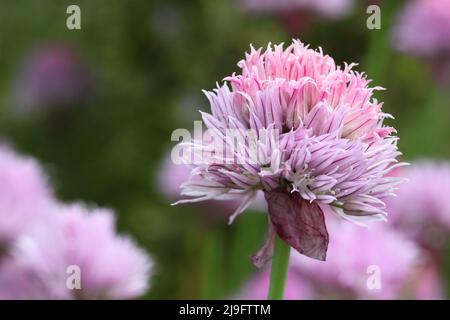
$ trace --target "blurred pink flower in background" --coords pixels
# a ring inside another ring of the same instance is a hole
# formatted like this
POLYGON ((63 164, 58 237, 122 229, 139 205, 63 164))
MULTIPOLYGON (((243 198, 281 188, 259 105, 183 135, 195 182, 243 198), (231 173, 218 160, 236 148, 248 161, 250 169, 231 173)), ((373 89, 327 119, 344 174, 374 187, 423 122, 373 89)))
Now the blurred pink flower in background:
MULTIPOLYGON (((153 263, 143 250, 139 249, 130 238, 116 235, 114 217, 111 211, 103 209, 89 209, 79 204, 67 206, 56 205, 53 217, 46 225, 36 225, 32 233, 21 238, 13 255, 13 262, 18 271, 9 279, 4 281, 13 287, 16 295, 11 298, 30 298, 29 285, 25 286, 25 292, 17 292, 20 287, 16 283, 26 283, 24 278, 30 281, 34 285, 31 298, 66 299, 106 299, 135 298, 145 293, 148 287, 148 280, 153 263), (79 267, 80 272, 81 286, 80 290, 68 288, 66 283, 69 276, 67 272, 69 266, 79 267)), ((0 282, 0 291, 3 289, 0 282)))
POLYGON ((15 110, 26 112, 37 111, 41 109, 45 109, 66 107, 76 105, 82 103, 91 93, 93 84, 91 75, 88 69, 75 49, 65 45, 56 43, 41 46, 32 52, 24 61, 13 88, 14 96, 13 106, 15 110))
POLYGON ((450 194, 450 164, 443 162, 429 161, 415 162, 411 167, 402 169, 398 173, 408 179, 408 182, 403 185, 398 192, 398 197, 390 199, 388 203, 388 208, 393 225, 427 249, 436 254, 442 255, 445 247, 448 243, 450 231, 450 197, 446 195, 450 194))
POLYGON ((188 197, 177 203, 189 203, 215 199, 244 199, 233 215, 231 221, 251 204, 258 190, 263 190, 268 203, 271 232, 267 243, 253 260, 257 266, 270 258, 275 233, 301 253, 320 260, 325 260, 328 242, 328 236, 322 210, 319 204, 327 206, 340 217, 359 224, 386 219, 384 199, 392 195, 401 178, 386 176, 397 165, 397 137, 390 135, 396 131, 383 125, 383 120, 389 116, 381 111, 382 104, 372 97, 373 91, 382 88, 369 86, 370 81, 362 74, 351 70, 354 65, 336 66, 333 59, 294 40, 286 50, 282 45, 268 46, 265 52, 253 48, 238 64, 243 73, 225 78, 225 84, 210 92, 205 92, 211 106, 211 113, 202 113, 203 122, 214 136, 214 140, 195 141, 185 144, 184 155, 207 155, 218 146, 235 146, 235 136, 243 137, 244 142, 231 149, 232 155, 224 155, 216 151, 210 159, 206 156, 194 165, 190 179, 182 187, 182 196, 188 197), (245 140, 249 130, 256 134, 252 142, 245 140), (235 135, 227 135, 230 129, 235 135))
POLYGON ((450 0, 410 0, 399 14, 396 25, 394 27, 392 37, 393 46, 400 51, 428 59, 434 75, 439 82, 446 83, 450 80, 450 0))
POLYGON ((31 224, 42 217, 48 205, 52 198, 52 192, 49 186, 47 178, 39 164, 34 159, 18 155, 10 148, 4 145, 0 145, 0 257, 8 251, 8 247, 20 236, 28 229, 31 224))
POLYGON ((420 269, 421 258, 419 249, 414 243, 393 230, 385 223, 373 224, 368 228, 356 228, 350 224, 344 223, 329 224, 333 236, 330 240, 330 253, 326 262, 322 263, 303 257, 295 253, 292 254, 291 266, 314 284, 317 297, 331 298, 335 295, 342 298, 375 299, 393 299, 402 297, 402 291, 412 284, 408 282, 415 279, 415 270, 420 269), (367 269, 371 266, 379 271, 381 288, 369 290, 367 283, 369 278, 374 271, 367 269))
POLYGON ((350 12, 354 5, 354 0, 236 0, 238 6, 244 10, 262 12, 268 12, 275 13, 286 12, 300 9, 303 10, 307 10, 329 18, 340 18, 350 13, 350 12))
POLYGON ((399 50, 425 56, 436 56, 442 54, 450 54, 450 0, 412 0, 407 2, 405 7, 400 13, 395 27, 393 31, 393 44, 399 50))
POLYGON ((350 14, 354 6, 354 0, 235 0, 237 7, 246 12, 255 13, 265 13, 275 15, 279 18, 281 23, 290 35, 295 36, 300 35, 308 31, 311 27, 311 21, 314 16, 319 16, 328 19, 336 20, 341 19, 350 14))
POLYGON ((445 285, 440 273, 440 266, 435 263, 435 261, 430 260, 422 266, 424 267, 417 270, 415 276, 415 280, 410 290, 415 293, 415 298, 423 300, 438 299, 445 299, 445 285))
POLYGON ((82 299, 135 298, 146 292, 153 267, 153 262, 142 249, 138 248, 129 237, 116 235, 113 211, 102 209, 90 209, 80 204, 68 205, 60 204, 54 199, 43 170, 35 160, 19 156, 6 146, 0 146, 0 246, 1 250, 0 263, 0 299, 82 299), (80 289, 69 290, 66 283, 70 274, 67 273, 70 266, 80 267, 80 289))
MULTIPOLYGON (((291 254, 291 260, 287 284, 286 298, 293 299, 438 299, 443 297, 439 275, 435 266, 430 265, 419 248, 411 241, 385 224, 372 225, 369 229, 355 227, 348 223, 329 223, 330 233, 334 236, 330 237, 330 251, 326 262, 321 262, 306 258, 294 251, 291 254), (380 288, 368 287, 369 278, 374 275, 379 270, 380 288)), ((238 297, 245 299, 266 299, 265 294, 268 288, 269 272, 264 270, 251 280, 244 288, 238 297)))

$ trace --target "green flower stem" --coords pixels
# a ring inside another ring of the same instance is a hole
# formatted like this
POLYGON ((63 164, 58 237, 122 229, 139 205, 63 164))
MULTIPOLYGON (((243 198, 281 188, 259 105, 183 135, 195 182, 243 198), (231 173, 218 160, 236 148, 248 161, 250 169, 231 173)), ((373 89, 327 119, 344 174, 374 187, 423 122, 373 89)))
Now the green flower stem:
POLYGON ((224 258, 223 254, 225 250, 223 247, 223 233, 219 230, 206 230, 203 242, 203 249, 202 278, 202 284, 201 288, 202 294, 202 299, 216 299, 222 295, 223 287, 222 278, 218 275, 223 274, 222 269, 224 262, 224 258))
POLYGON ((268 297, 269 300, 282 300, 284 296, 284 292, 288 269, 290 253, 290 246, 284 242, 280 237, 276 237, 275 242, 274 256, 273 256, 271 273, 270 282, 268 297))

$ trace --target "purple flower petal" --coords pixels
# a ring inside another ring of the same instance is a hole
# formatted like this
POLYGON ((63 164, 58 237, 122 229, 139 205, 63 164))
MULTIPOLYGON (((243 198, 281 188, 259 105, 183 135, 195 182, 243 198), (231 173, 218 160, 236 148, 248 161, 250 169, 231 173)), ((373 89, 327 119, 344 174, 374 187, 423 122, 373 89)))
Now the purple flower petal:
POLYGON ((268 204, 270 219, 278 235, 291 246, 302 254, 315 259, 325 261, 329 238, 325 223, 323 212, 317 203, 304 200, 297 192, 291 193, 284 191, 273 191, 264 193, 268 204))

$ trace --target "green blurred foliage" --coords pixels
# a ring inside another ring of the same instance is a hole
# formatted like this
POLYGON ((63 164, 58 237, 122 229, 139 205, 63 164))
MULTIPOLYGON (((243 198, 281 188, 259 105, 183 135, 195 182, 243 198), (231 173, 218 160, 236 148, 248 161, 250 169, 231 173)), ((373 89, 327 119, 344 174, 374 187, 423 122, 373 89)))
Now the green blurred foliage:
POLYGON ((0 135, 24 153, 37 157, 47 167, 59 197, 67 201, 81 200, 116 209, 119 229, 134 236, 155 258, 158 264, 151 291, 145 298, 218 298, 232 296, 241 283, 254 271, 249 259, 265 238, 266 216, 257 213, 244 214, 231 228, 224 223, 205 226, 192 207, 171 207, 168 200, 161 195, 157 181, 160 160, 171 145, 170 136, 173 129, 181 127, 192 129, 192 120, 199 119, 196 110, 209 108, 200 89, 210 89, 225 76, 237 70, 236 64, 252 42, 256 46, 265 46, 269 43, 290 42, 293 36, 316 47, 320 46, 338 62, 361 62, 357 70, 364 71, 386 90, 376 94, 385 104, 385 111, 394 114, 396 119, 389 122, 399 130, 400 146, 407 160, 423 157, 450 158, 448 143, 450 137, 448 88, 436 88, 423 62, 392 51, 389 41, 391 21, 398 6, 388 6, 381 2, 383 30, 367 30, 364 2, 359 2, 352 15, 341 21, 327 21, 313 16, 309 29, 292 34, 287 33, 277 16, 250 14, 239 11, 230 0, 154 1, 135 0, 131 1, 76 0, 82 11, 82 29, 71 31, 66 28, 66 7, 74 1, 18 1, 1 1, 0 24, 0 135), (27 117, 14 117, 10 98, 13 81, 24 58, 35 47, 48 42, 67 43, 77 48, 95 75, 95 95, 84 103, 69 110, 44 113, 27 117))

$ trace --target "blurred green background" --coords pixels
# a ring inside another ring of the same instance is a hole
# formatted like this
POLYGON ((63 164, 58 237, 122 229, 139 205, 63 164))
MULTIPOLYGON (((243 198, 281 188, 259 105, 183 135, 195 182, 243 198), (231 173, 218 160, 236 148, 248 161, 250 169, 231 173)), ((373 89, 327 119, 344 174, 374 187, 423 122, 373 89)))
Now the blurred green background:
POLYGON ((366 29, 366 1, 359 1, 349 17, 335 22, 312 16, 308 28, 292 33, 287 32, 277 15, 245 13, 239 10, 232 0, 156 1, 118 0, 75 1, 81 7, 82 30, 66 29, 66 9, 73 1, 1 1, 0 20, 0 137, 16 146, 20 152, 34 156, 42 162, 50 174, 59 198, 68 201, 79 200, 117 210, 119 230, 131 235, 152 254, 158 264, 151 290, 144 298, 222 298, 231 296, 254 269, 249 258, 260 246, 265 237, 266 219, 261 213, 251 213, 241 216, 239 223, 229 226, 225 223, 205 223, 190 206, 170 207, 170 201, 162 195, 157 181, 160 164, 171 144, 170 135, 175 128, 193 129, 192 121, 199 118, 198 109, 208 110, 208 104, 200 89, 212 89, 217 81, 237 70, 236 64, 252 42, 255 47, 282 42, 288 43, 296 36, 313 47, 320 46, 340 64, 344 62, 360 62, 357 70, 366 72, 375 83, 388 89, 377 93, 377 97, 384 102, 384 111, 395 115, 396 120, 391 120, 401 138, 399 146, 407 160, 425 157, 450 158, 450 113, 448 88, 438 88, 431 78, 425 63, 415 58, 394 52, 390 45, 390 28, 394 14, 404 1, 377 1, 382 10, 382 30, 366 29), (25 114, 16 114, 12 93, 22 65, 32 51, 46 43, 60 43, 74 48, 88 68, 93 80, 93 93, 73 107, 25 114))

